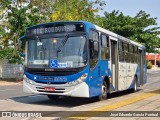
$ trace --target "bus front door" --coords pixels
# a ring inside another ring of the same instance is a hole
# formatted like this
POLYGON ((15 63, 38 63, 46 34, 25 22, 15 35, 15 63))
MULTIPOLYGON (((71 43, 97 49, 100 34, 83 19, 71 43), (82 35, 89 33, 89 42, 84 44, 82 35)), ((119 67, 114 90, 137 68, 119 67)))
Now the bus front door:
POLYGON ((118 90, 118 50, 117 41, 111 40, 111 65, 112 77, 112 81, 111 82, 113 86, 115 92, 116 91, 118 90))

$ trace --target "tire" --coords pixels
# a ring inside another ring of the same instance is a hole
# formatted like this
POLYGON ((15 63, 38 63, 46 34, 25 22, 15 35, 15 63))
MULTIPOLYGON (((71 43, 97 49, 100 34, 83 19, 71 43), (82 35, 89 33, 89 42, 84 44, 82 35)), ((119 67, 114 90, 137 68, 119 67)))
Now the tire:
POLYGON ((107 85, 106 81, 103 81, 102 88, 102 93, 99 97, 98 95, 98 100, 101 101, 107 99, 108 95, 107 96, 108 92, 107 85))
POLYGON ((59 96, 53 95, 47 95, 50 100, 55 100, 59 99, 59 96))
POLYGON ((133 92, 135 92, 139 89, 137 89, 137 85, 138 81, 136 75, 134 78, 134 83, 133 92))

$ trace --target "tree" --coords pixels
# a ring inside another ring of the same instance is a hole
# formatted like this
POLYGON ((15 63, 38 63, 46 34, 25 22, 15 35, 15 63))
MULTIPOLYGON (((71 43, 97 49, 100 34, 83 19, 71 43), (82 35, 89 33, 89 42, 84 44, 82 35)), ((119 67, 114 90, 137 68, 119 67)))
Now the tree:
POLYGON ((54 8, 51 6, 53 6, 55 2, 54 1, 56 0, 30 0, 30 5, 33 9, 34 6, 38 11, 36 12, 40 17, 41 15, 41 20, 40 18, 39 23, 50 22, 51 20, 51 16, 54 8))
POLYGON ((160 45, 159 43, 160 39, 158 36, 160 33, 160 27, 154 27, 157 25, 156 20, 158 18, 151 18, 149 13, 148 15, 145 11, 140 11, 135 17, 125 16, 122 12, 116 11, 115 10, 110 13, 105 12, 104 15, 106 16, 102 17, 98 16, 101 21, 102 22, 98 23, 100 25, 105 28, 118 34, 128 38, 136 41, 140 43, 145 45, 146 47, 147 52, 155 52, 154 49, 160 45))
POLYGON ((92 22, 94 22, 95 19, 95 15, 101 8, 102 10, 102 6, 106 3, 100 0, 94 0, 90 1, 86 0, 65 0, 67 1, 61 0, 56 0, 54 5, 53 6, 54 10, 53 8, 53 13, 51 17, 52 22, 53 21, 72 20, 72 21, 75 20, 84 20, 92 22))
POLYGON ((27 0, 18 0, 14 1, 10 0, 2 0, 0 1, 1 7, 0 9, 4 11, 1 13, 2 23, 0 26, 0 33, 2 33, 0 37, 3 48, 1 48, 0 53, 1 54, 4 52, 6 52, 6 54, 0 55, 2 59, 2 57, 9 59, 9 62, 13 63, 17 62, 18 64, 20 61, 20 57, 17 49, 18 47, 18 38, 23 35, 24 35, 25 29, 29 26, 39 23, 40 23, 46 18, 42 15, 39 15, 39 9, 31 4, 27 3, 29 1, 27 0))

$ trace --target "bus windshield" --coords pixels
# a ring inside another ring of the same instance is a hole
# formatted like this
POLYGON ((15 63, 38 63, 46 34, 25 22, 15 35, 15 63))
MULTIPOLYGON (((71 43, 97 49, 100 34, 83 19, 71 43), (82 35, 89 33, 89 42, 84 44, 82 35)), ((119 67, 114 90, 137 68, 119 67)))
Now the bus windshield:
POLYGON ((87 63, 87 53, 86 38, 83 36, 75 36, 73 37, 69 36, 65 36, 67 37, 48 38, 44 38, 42 39, 37 37, 36 39, 31 39, 27 40, 27 43, 26 43, 28 47, 25 48, 29 49, 27 51, 26 63, 27 61, 27 66, 31 68, 72 68, 85 66, 87 63))

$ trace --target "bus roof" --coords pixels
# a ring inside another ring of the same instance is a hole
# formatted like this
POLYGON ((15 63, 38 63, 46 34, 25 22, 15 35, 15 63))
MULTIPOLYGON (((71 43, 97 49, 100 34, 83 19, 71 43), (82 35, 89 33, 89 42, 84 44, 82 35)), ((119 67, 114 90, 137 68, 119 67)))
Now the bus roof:
POLYGON ((135 45, 139 47, 139 49, 144 49, 145 47, 145 46, 138 43, 134 41, 124 37, 113 32, 108 30, 96 25, 89 22, 84 21, 80 21, 82 22, 86 25, 90 27, 91 28, 95 28, 97 30, 107 34, 114 38, 121 39, 123 41, 125 41, 131 44, 135 45))

